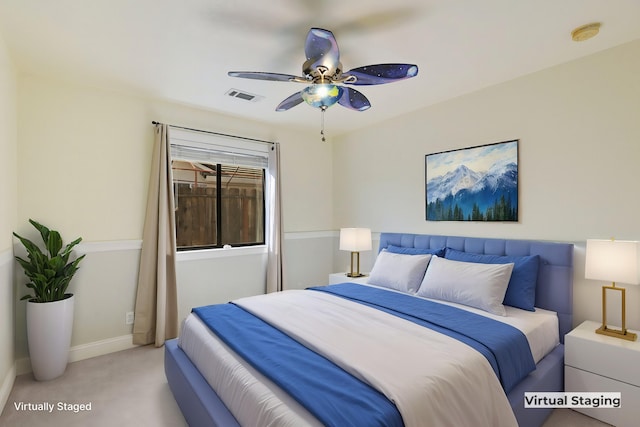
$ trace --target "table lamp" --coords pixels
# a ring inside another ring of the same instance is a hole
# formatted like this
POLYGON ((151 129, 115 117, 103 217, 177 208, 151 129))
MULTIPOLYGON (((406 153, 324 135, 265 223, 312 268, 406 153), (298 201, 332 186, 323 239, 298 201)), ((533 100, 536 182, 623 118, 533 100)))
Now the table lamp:
POLYGON ((625 288, 616 286, 616 282, 636 285, 640 284, 639 246, 637 241, 605 240, 588 239, 586 247, 585 279, 612 281, 611 286, 602 286, 602 326, 595 331, 597 333, 633 341, 637 340, 637 335, 626 330, 626 309, 625 288), (621 293, 621 329, 617 330, 607 326, 606 303, 606 297, 608 291, 621 293))
POLYGON ((345 275, 348 277, 361 277, 365 275, 359 272, 359 251, 367 251, 372 249, 371 230, 364 228, 341 228, 340 233, 340 239, 339 250, 351 251, 350 268, 350 272, 345 275), (354 272, 354 254, 356 259, 356 268, 354 272))

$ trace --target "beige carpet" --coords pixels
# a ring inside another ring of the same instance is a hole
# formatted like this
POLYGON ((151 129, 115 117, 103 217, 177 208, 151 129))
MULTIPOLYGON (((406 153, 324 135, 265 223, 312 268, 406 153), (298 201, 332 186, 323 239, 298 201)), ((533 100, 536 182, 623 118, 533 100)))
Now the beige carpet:
MULTIPOLYGON (((163 348, 157 349, 152 346, 146 346, 69 364, 63 377, 47 382, 36 382, 30 374, 19 376, 16 381, 0 419, 0 427, 55 427, 60 426, 81 427, 185 427, 186 423, 169 389, 163 370, 163 348), (43 411, 17 410, 16 406, 22 403, 36 405, 45 402, 54 406, 51 413, 43 411), (88 411, 86 404, 92 405, 88 411)), ((564 409, 555 411, 543 427, 601 427, 607 425, 576 412, 564 409)))
POLYGON ((158 349, 152 346, 146 346, 81 361, 69 364, 65 373, 62 377, 46 382, 36 382, 31 374, 18 376, 0 419, 0 427, 79 426, 103 427, 153 426, 181 427, 187 425, 171 393, 164 374, 163 365, 163 348, 158 349), (51 413, 40 411, 16 410, 15 405, 22 402, 35 404, 46 402, 53 404, 55 408, 51 413), (82 411, 78 405, 91 403, 91 409, 82 411), (59 410, 59 401, 63 406, 67 404, 71 411, 59 410))

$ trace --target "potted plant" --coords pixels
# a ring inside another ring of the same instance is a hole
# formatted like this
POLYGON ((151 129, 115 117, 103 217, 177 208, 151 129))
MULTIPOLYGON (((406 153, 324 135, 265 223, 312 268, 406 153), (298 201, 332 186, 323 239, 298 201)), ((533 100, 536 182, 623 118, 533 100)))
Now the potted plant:
POLYGON ((67 364, 72 332, 74 295, 66 292, 71 280, 78 269, 78 265, 85 255, 78 257, 74 261, 69 261, 73 249, 82 239, 77 239, 63 247, 63 241, 58 231, 52 230, 30 218, 29 222, 39 231, 45 248, 44 253, 37 244, 13 232, 28 252, 28 260, 15 255, 17 262, 21 265, 28 280, 27 287, 32 291, 20 299, 27 300, 27 333, 29 352, 34 377, 38 380, 51 380, 63 374, 67 364))

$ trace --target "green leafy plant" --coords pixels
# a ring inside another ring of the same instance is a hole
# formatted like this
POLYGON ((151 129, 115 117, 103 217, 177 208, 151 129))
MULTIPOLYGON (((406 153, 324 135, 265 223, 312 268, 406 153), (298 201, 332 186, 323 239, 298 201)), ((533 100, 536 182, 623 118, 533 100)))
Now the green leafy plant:
POLYGON ((66 290, 78 268, 78 264, 86 255, 82 255, 71 262, 69 260, 73 247, 83 239, 77 239, 63 247, 63 241, 58 231, 52 230, 30 218, 29 222, 39 231, 46 249, 46 253, 30 240, 13 233, 23 244, 28 254, 28 261, 16 255, 15 258, 22 267, 29 281, 26 286, 33 290, 33 294, 28 294, 22 297, 21 301, 27 299, 31 301, 40 303, 58 301, 66 298, 66 290))

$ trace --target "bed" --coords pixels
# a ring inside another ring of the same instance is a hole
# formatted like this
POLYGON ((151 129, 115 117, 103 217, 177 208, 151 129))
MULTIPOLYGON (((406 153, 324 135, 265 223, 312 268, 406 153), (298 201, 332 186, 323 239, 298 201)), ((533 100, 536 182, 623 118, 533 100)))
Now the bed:
MULTIPOLYGON (((515 259, 536 258, 535 291, 535 313, 547 314, 546 319, 554 318, 553 328, 557 329, 554 343, 547 340, 540 350, 531 350, 535 365, 535 371, 505 381, 511 381, 505 386, 502 379, 494 382, 503 387, 497 394, 501 395, 510 412, 520 426, 540 426, 552 410, 546 409, 525 409, 523 396, 526 391, 560 391, 564 389, 563 380, 564 336, 572 328, 572 289, 573 267, 573 244, 523 240, 494 239, 446 236, 388 233, 381 233, 379 259, 391 259, 390 251, 413 255, 423 250, 436 252, 441 251, 450 251, 449 262, 443 253, 431 258, 429 264, 433 269, 432 278, 436 273, 436 265, 445 266, 452 261, 462 262, 468 265, 475 262, 486 264, 501 264, 496 269, 503 269, 502 257, 511 257, 515 259), (488 258, 478 261, 473 258, 479 256, 488 258), (497 261, 486 261, 493 256, 497 261), (437 259, 438 265, 433 261, 437 259)), ((287 418, 281 425, 323 425, 312 411, 325 411, 320 409, 309 410, 282 390, 294 386, 280 383, 278 378, 264 379, 259 369, 251 366, 246 368, 252 381, 256 382, 259 389, 245 394, 241 384, 229 385, 227 377, 211 379, 218 371, 236 372, 236 368, 220 368, 216 362, 208 362, 212 356, 205 354, 202 345, 193 340, 197 334, 217 337, 218 333, 224 337, 224 330, 215 333, 203 326, 206 315, 200 313, 201 318, 192 314, 185 323, 196 325, 182 331, 179 340, 167 341, 165 348, 165 372, 172 392, 190 426, 239 426, 240 424, 233 414, 251 412, 250 406, 256 404, 247 402, 251 394, 258 396, 253 400, 260 402, 265 393, 274 394, 279 403, 274 406, 274 420, 266 423, 270 425, 280 425, 278 420, 287 418), (229 394, 242 397, 226 406, 223 401, 229 402, 229 394), (223 395, 228 397, 221 398, 219 392, 223 395), (213 389, 209 383, 214 383, 213 389), (296 422, 297 417, 302 417, 296 422)), ((259 314, 268 318, 276 313, 275 317, 269 321, 278 322, 281 316, 277 313, 283 312, 282 307, 298 307, 304 314, 308 307, 325 304, 335 305, 337 299, 339 305, 345 305, 347 310, 364 311, 363 318, 372 319, 372 311, 381 311, 380 315, 389 317, 385 310, 371 309, 371 304, 350 300, 354 294, 356 299, 360 297, 360 292, 370 293, 383 295, 386 301, 387 296, 393 293, 391 300, 401 299, 403 307, 407 306, 404 293, 394 289, 381 289, 377 286, 363 286, 346 283, 335 288, 327 288, 285 293, 277 298, 282 305, 279 312, 276 304, 272 311, 259 314), (326 295, 328 289, 345 295, 326 295)), ((341 318, 337 316, 336 324, 332 326, 330 321, 317 321, 322 324, 327 323, 328 331, 315 333, 312 338, 304 338, 303 331, 296 329, 314 322, 312 317, 305 316, 306 322, 292 322, 300 324, 292 326, 293 330, 287 330, 288 336, 301 336, 306 346, 315 349, 317 344, 314 339, 322 340, 322 334, 326 333, 330 337, 335 337, 335 328, 340 326, 341 318)), ((249 360, 254 348, 244 349, 234 347, 230 353, 228 343, 223 339, 218 342, 207 346, 216 348, 223 353, 222 358, 230 358, 229 353, 236 359, 243 359, 237 355, 249 352, 245 355, 249 360)), ((385 383, 378 386, 384 390, 384 394, 389 394, 396 405, 404 410, 406 396, 401 395, 406 391, 393 389, 394 384, 385 383)), ((400 415, 401 419, 406 419, 408 425, 421 425, 420 419, 424 419, 424 411, 437 411, 438 407, 421 406, 415 414, 407 415, 403 411, 400 415)), ((368 367, 366 363, 357 363, 358 366, 344 368, 365 382, 377 382, 376 378, 370 381, 368 367), (355 373, 349 369, 356 369, 355 373)), ((243 311, 261 310, 263 305, 261 300, 238 301, 243 311)), ((489 397, 489 403, 476 402, 476 410, 483 411, 485 406, 504 406, 500 398, 489 397)), ((341 396, 342 390, 329 390, 329 396, 337 396, 334 400, 341 404, 350 400, 351 394, 341 396)), ((233 335, 235 326, 239 330, 252 329, 251 325, 237 324, 234 319, 228 326, 230 330, 225 333, 233 335)), ((507 312, 505 318, 512 318, 511 313, 521 313, 527 316, 533 316, 533 312, 517 309, 513 309, 505 305, 507 312)), ((508 418, 504 413, 504 408, 497 408, 495 413, 487 414, 487 421, 491 417, 508 418)), ((357 335, 362 336, 367 334, 366 326, 356 324, 348 329, 359 331, 357 335)), ((217 311, 211 314, 210 322, 216 323, 218 319, 226 316, 226 312, 217 311)), ((507 372, 511 368, 495 367, 492 363, 480 362, 497 372, 507 372)), ((312 402, 307 403, 312 406, 325 398, 319 392, 314 392, 312 402)), ((410 347, 425 338, 421 335, 414 339, 405 340, 410 347)), ((345 342, 338 345, 338 352, 347 347, 353 338, 345 338, 345 342)), ((286 366, 279 366, 287 380, 294 374, 286 372, 286 366)), ((336 358, 341 361, 345 354, 330 354, 329 359, 336 358)), ((248 341, 259 341, 264 332, 258 332, 258 338, 254 337, 248 341)), ((230 310, 226 307, 232 304, 224 304, 225 307, 217 306, 216 310, 230 310)), ((396 319, 390 323, 407 323, 405 319, 396 319)), ((437 364, 421 364, 428 365, 425 369, 436 369, 437 364)), ((472 372, 464 375, 470 375, 483 371, 472 367, 472 372)), ((362 349, 367 354, 378 354, 378 351, 362 349)), ((446 393, 457 393, 459 388, 467 388, 458 386, 446 393)), ((420 334, 433 335, 433 331, 421 332, 424 328, 420 328, 420 334)), ((383 365, 388 361, 389 356, 381 356, 383 365)), ((386 408, 384 403, 376 403, 376 408, 386 408)), ((301 314, 294 311, 290 314, 294 319, 301 314)), ((393 330, 387 333, 393 338, 398 333, 393 330)), ((272 349, 259 358, 268 358, 272 349)), ((480 386, 487 388, 496 388, 494 384, 480 386)), ((453 338, 443 337, 442 341, 450 342, 453 338)), ((465 354, 461 349, 449 353, 465 354)), ((525 333, 526 338, 531 345, 532 338, 525 333)), ((411 378, 407 377, 407 388, 413 387, 409 383, 411 378)), ((326 373, 327 378, 340 374, 326 373)), ((470 311, 482 312, 485 310, 476 308, 470 311)), ((462 402, 463 397, 456 397, 456 402, 462 402)), ((419 258, 403 256, 403 260, 419 258)), ((313 357, 305 355, 305 363, 313 357)), ((457 305, 454 303, 448 302, 440 305, 457 305)), ((489 381, 484 376, 477 381, 489 381)), ((379 267, 377 259, 373 270, 379 267)), ((490 315, 484 317, 498 317, 495 313, 490 315)), ((440 415, 452 417, 451 409, 449 414, 440 415)), ((414 354, 408 350, 402 354, 414 354)), ((427 303, 433 298, 424 298, 427 303)), ((433 345, 435 352, 439 346, 433 345)), ((379 425, 387 425, 385 420, 379 425)), ((338 411, 349 411, 343 408, 338 411)), ((486 266, 487 270, 494 267, 486 266)), ((468 364, 466 360, 461 365, 468 364)), ((242 381, 248 381, 244 376, 242 381)), ((316 367, 301 370, 310 370, 316 367)), ((376 412, 367 410, 363 412, 376 412)))

